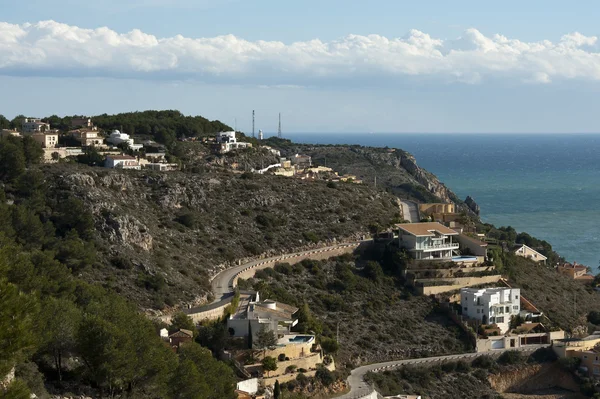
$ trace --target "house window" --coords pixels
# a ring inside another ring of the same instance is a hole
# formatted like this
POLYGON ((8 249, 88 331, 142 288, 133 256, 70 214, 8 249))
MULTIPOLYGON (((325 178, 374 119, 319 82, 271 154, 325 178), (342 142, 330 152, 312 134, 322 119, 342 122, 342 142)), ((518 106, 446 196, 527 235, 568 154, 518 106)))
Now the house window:
POLYGON ((517 295, 516 294, 515 299, 519 299, 519 296, 517 295))
POLYGON ((497 317, 496 319, 496 323, 503 323, 504 321, 504 317, 497 317))
POLYGON ((514 306, 513 307, 514 310, 518 310, 519 308, 520 307, 516 305, 514 306))
POLYGON ((463 308, 466 313, 468 310, 468 309, 469 308, 465 307, 463 308))
POLYGON ((600 375, 600 368, 598 367, 593 367, 593 374, 596 375, 600 375))
POLYGON ((480 314, 481 312, 481 310, 479 309, 477 309, 477 314, 480 314))

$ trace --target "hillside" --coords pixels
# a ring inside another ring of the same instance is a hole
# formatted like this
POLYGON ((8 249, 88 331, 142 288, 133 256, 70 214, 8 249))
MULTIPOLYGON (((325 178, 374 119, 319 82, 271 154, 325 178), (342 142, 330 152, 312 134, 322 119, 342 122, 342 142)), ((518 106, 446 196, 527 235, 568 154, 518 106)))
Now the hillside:
POLYGON ((120 171, 74 165, 49 165, 42 168, 47 183, 53 191, 60 191, 62 196, 79 198, 93 216, 96 245, 100 254, 94 266, 80 271, 85 280, 99 283, 133 300, 141 306, 158 309, 183 302, 195 304, 205 301, 209 293, 209 277, 236 260, 265 253, 273 254, 336 240, 355 240, 378 226, 386 227, 399 218, 399 210, 395 197, 383 192, 377 192, 366 186, 347 183, 333 185, 318 181, 314 182, 249 174, 236 174, 217 168, 207 168, 203 173, 161 173, 145 171, 120 171))
POLYGON ((340 347, 336 362, 349 368, 362 364, 401 359, 433 356, 471 351, 469 340, 431 298, 416 295, 399 283, 394 277, 393 264, 384 262, 383 266, 378 262, 369 260, 373 254, 369 252, 361 256, 348 255, 324 261, 304 261, 298 265, 291 266, 284 264, 257 273, 255 278, 240 282, 240 287, 258 290, 263 297, 277 300, 299 307, 308 306, 314 322, 306 322, 306 311, 300 317, 301 322, 298 331, 310 330, 339 341, 340 347))
POLYGON ((355 175, 370 185, 374 185, 376 177, 378 186, 384 187, 402 198, 412 199, 422 202, 435 202, 440 201, 462 203, 453 192, 437 179, 435 175, 418 166, 416 160, 413 155, 400 149, 379 148, 354 145, 312 145, 292 143, 288 140, 269 138, 266 143, 282 150, 282 155, 290 156, 296 153, 303 153, 312 156, 314 164, 328 166, 342 174, 348 174, 355 175))
POLYGON ((521 289, 522 295, 531 301, 555 324, 569 333, 583 335, 587 334, 587 315, 593 311, 600 312, 599 293, 592 288, 558 273, 551 267, 539 264, 529 260, 510 254, 505 254, 502 258, 502 272, 509 277, 510 284, 521 289))

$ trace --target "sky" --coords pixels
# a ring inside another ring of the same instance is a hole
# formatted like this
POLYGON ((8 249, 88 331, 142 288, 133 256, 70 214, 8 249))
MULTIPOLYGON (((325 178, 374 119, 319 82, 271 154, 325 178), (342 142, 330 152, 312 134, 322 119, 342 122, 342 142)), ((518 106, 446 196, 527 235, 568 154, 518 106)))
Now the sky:
POLYGON ((18 0, 0 0, 0 114, 34 116, 113 113, 150 109, 179 109, 182 113, 216 119, 249 133, 253 108, 256 112, 257 129, 274 132, 281 112, 284 132, 434 132, 501 133, 600 132, 600 119, 595 116, 600 89, 600 45, 596 18, 600 13, 599 1, 572 2, 544 0, 490 2, 472 1, 330 0, 290 2, 267 0, 18 0))

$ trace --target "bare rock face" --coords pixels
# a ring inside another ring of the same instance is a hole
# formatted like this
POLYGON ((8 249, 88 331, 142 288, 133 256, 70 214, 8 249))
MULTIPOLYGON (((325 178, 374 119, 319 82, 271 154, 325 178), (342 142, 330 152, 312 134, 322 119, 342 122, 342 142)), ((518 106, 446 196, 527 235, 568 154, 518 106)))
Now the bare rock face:
POLYGON ((419 183, 427 188, 427 190, 445 202, 452 202, 449 189, 432 174, 419 167, 416 162, 416 159, 411 155, 407 153, 403 153, 401 156, 401 166, 409 172, 416 180, 419 183))
POLYGON ((119 216, 108 214, 103 227, 103 232, 111 242, 122 245, 126 245, 130 247, 137 247, 149 252, 152 249, 153 237, 149 234, 148 229, 145 225, 135 218, 129 215, 119 216))
POLYGON ((475 201, 472 197, 468 196, 467 197, 465 200, 465 203, 471 211, 477 215, 478 217, 480 214, 480 207, 475 201))

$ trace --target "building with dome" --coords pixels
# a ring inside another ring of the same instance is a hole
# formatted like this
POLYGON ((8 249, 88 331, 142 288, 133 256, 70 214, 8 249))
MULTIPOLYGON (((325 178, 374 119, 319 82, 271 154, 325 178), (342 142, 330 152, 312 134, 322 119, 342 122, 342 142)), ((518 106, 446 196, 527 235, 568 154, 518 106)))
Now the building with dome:
POLYGON ((117 146, 122 143, 127 143, 130 149, 134 151, 139 151, 144 146, 141 144, 134 144, 134 141, 128 134, 120 132, 119 130, 114 130, 106 140, 106 142, 114 146, 117 146))

